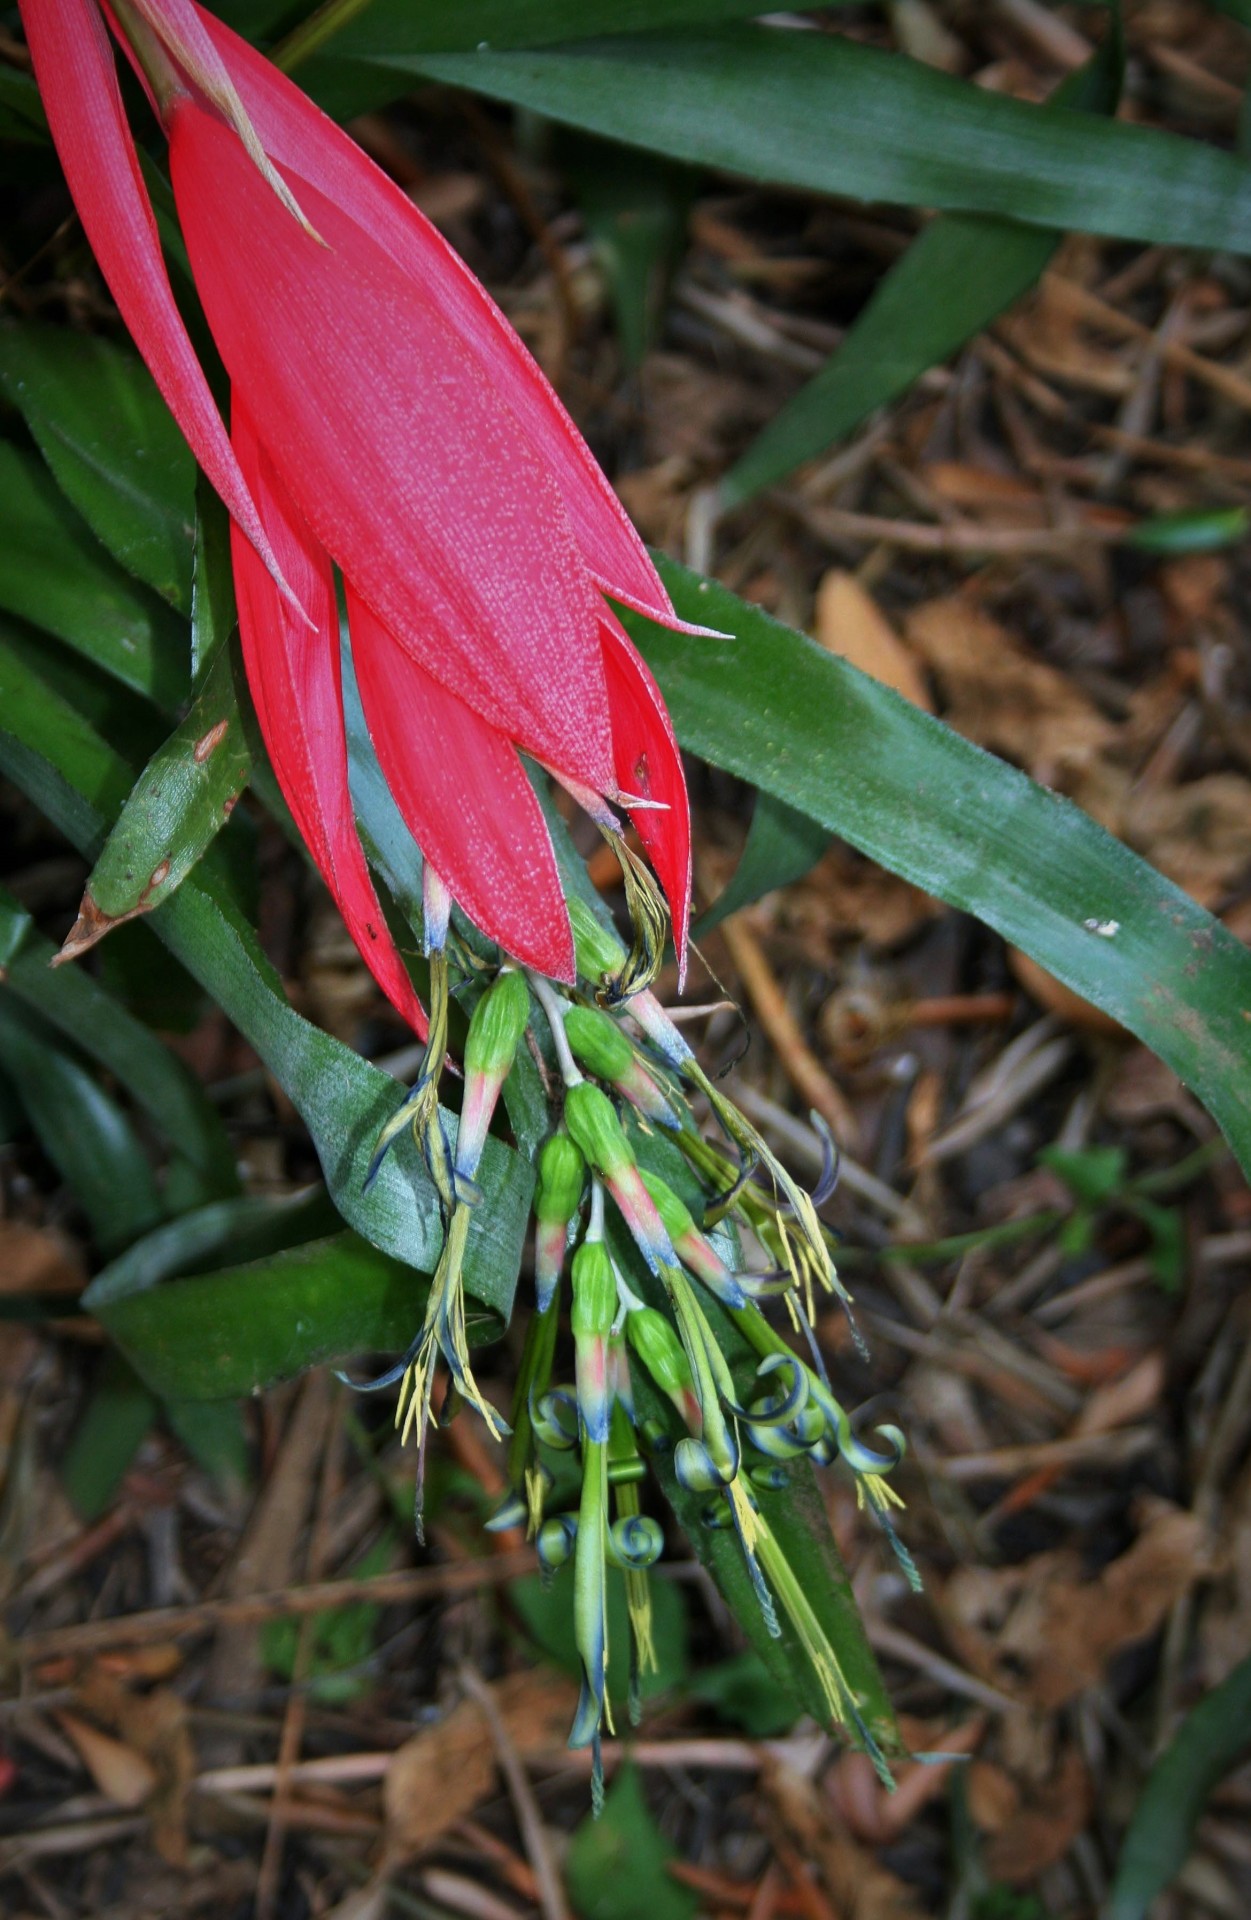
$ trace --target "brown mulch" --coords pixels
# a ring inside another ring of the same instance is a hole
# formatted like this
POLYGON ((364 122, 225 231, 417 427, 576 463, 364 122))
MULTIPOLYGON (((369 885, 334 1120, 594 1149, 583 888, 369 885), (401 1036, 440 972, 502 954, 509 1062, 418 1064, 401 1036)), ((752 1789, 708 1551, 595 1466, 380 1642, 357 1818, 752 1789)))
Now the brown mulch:
MULTIPOLYGON (((805 1728, 767 1748, 680 1689, 649 1708, 634 1750, 650 1805, 703 1912, 832 1920, 1097 1915, 1145 1767, 1187 1709, 1251 1648, 1251 1195, 1205 1113, 1155 1058, 989 933, 837 845, 800 881, 709 937, 707 999, 740 996, 701 1028, 709 1065, 732 1059, 747 1110, 800 1174, 821 1164, 806 1109, 824 1112, 845 1146, 842 1182, 828 1209, 874 1358, 863 1364, 834 1313, 820 1327, 841 1391, 908 1430, 904 1531, 926 1581, 915 1598, 843 1480, 826 1476, 828 1507, 912 1749, 962 1757, 905 1767, 889 1796, 863 1761, 805 1728), (1128 1177, 1155 1174, 1162 1225, 1115 1201, 1074 1225, 1072 1194, 1039 1153, 1122 1148, 1128 1177)), ((911 216, 704 180, 660 337, 636 377, 623 371, 592 250, 560 178, 513 150, 504 118, 433 96, 360 132, 493 287, 584 423, 647 538, 705 561, 726 582, 1073 799, 1251 938, 1251 654, 1245 549, 1163 560, 1115 545, 1127 517, 1251 503, 1251 264, 1073 238, 1033 297, 830 456, 710 531, 697 505, 751 436, 824 357, 917 223, 911 216)), ((102 1371, 92 1328, 69 1320, 4 1325, 0 1364, 0 1910, 18 1916, 459 1914, 478 1920, 563 1912, 562 1852, 588 1807, 587 1765, 564 1749, 570 1681, 539 1661, 509 1587, 526 1550, 479 1531, 499 1462, 468 1414, 440 1437, 431 1466, 431 1549, 418 1556, 404 1520, 412 1473, 378 1409, 314 1375, 246 1408, 247 1482, 212 1473, 158 1424, 100 1512, 75 1511, 61 1472, 102 1371)), ((1203 137, 1232 137, 1246 49, 1232 23, 1187 0, 1130 8, 1132 112, 1203 137)), ((275 836, 266 881, 266 940, 303 1011, 382 1059, 405 1045, 337 924, 275 836)), ((900 7, 932 53, 987 84, 1038 96, 1076 56, 1088 10, 900 7)), ((72 1296, 98 1262, 52 1172, 20 1137, 0 1147, 0 1288, 72 1296)), ((289 1192, 315 1175, 299 1124, 220 1018, 175 1041, 218 1093, 253 1192, 289 1192)), ((1174 1920, 1251 1912, 1247 1769, 1216 1794, 1166 1913, 1174 1920)), ((71 921, 84 874, 25 818, 7 882, 56 935, 71 921)), ((732 871, 747 830, 747 795, 706 770, 695 780, 699 891, 710 900, 732 871)), ((697 1567, 669 1563, 699 1670, 740 1645, 697 1567)), ((23 288, 27 310, 108 313, 99 288, 47 278, 23 288)))

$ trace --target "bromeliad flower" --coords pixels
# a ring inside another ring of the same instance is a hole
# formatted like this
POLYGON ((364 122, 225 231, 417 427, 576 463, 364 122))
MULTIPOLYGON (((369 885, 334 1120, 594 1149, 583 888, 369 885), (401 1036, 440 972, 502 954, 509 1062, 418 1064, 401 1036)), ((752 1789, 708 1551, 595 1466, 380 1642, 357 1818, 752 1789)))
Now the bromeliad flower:
MULTIPOLYGON (((266 746, 291 811, 368 965, 394 1005, 423 1036, 427 1022, 379 907, 353 821, 344 734, 336 571, 342 580, 356 676, 377 759, 433 876, 426 897, 454 901, 508 955, 552 978, 574 981, 574 944, 553 850, 520 750, 556 776, 611 836, 629 813, 668 899, 679 954, 684 954, 690 895, 689 817, 681 762, 660 694, 609 602, 679 625, 643 545, 539 368, 469 271, 398 189, 293 84, 223 24, 184 0, 21 0, 21 12, 53 135, 89 239, 130 330, 198 458, 229 508, 244 660, 266 746), (177 210, 203 309, 232 383, 229 439, 177 312, 121 99, 106 20, 139 73, 168 136, 177 210)), ((631 858, 628 884, 638 897, 646 958, 657 958, 656 899, 631 858)), ((425 933, 437 955, 441 929, 437 910, 425 933)))

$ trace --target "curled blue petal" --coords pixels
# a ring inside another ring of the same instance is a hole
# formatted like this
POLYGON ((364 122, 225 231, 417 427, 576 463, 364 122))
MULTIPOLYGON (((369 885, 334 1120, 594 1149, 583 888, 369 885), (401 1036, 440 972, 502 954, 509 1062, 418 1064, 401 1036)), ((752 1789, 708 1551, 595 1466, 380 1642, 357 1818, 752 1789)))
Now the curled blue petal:
POLYGON ((537 1557, 544 1572, 552 1573, 568 1563, 574 1553, 578 1528, 576 1515, 563 1514, 549 1517, 538 1530, 535 1541, 537 1557))
POLYGON ((664 1534, 658 1522, 646 1515, 628 1515, 618 1519, 609 1530, 609 1556, 613 1563, 625 1569, 641 1571, 655 1564, 663 1552, 664 1534))
POLYGON ((674 1472, 680 1486, 687 1492, 709 1492, 727 1485, 733 1480, 739 1464, 737 1445, 731 1441, 733 1459, 725 1465, 718 1464, 703 1442, 691 1436, 685 1436, 678 1442, 674 1452, 674 1472))
POLYGON ((579 1430, 576 1394, 571 1388, 553 1388, 536 1399, 531 1398, 530 1415, 532 1429, 538 1442, 556 1451, 570 1451, 578 1444, 579 1430))

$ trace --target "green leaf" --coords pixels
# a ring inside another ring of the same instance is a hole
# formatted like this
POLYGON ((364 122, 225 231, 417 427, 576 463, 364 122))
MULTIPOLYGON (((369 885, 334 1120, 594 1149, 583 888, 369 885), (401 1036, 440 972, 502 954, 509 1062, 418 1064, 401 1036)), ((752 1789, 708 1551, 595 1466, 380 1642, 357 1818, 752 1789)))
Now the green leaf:
POLYGON ((1123 1146, 1095 1146, 1079 1149, 1066 1149, 1053 1146, 1041 1150, 1037 1156, 1039 1162, 1054 1172, 1078 1201, 1093 1206, 1100 1205, 1119 1193, 1125 1183, 1128 1167, 1128 1152, 1123 1146))
POLYGON ((229 1492, 235 1492, 248 1486, 250 1475, 249 1451, 242 1407, 237 1401, 173 1401, 164 1408, 165 1417, 170 1427, 200 1467, 229 1492))
POLYGON ((679 1856, 665 1839, 646 1805, 637 1768, 626 1764, 611 1783, 599 1818, 587 1816, 573 1835, 565 1860, 565 1874, 574 1908, 581 1920, 691 1920, 700 1905, 696 1894, 666 1872, 668 1862, 679 1856))
POLYGON ((223 648, 236 623, 236 615, 228 512, 202 472, 196 482, 196 517, 191 610, 191 661, 193 686, 198 692, 219 650, 223 648))
POLYGON ((1251 514, 1245 506, 1224 509, 1194 510, 1159 516, 1140 522, 1128 536, 1128 544, 1142 551, 1169 556, 1219 551, 1244 540, 1251 529, 1251 514))
POLYGON ((1251 175, 1240 160, 1208 145, 1151 129, 1023 102, 846 38, 758 26, 730 26, 718 32, 661 34, 599 41, 551 50, 371 56, 374 61, 489 95, 616 140, 770 182, 857 199, 1001 215, 1051 229, 1087 231, 1149 242, 1238 250, 1251 248, 1251 175))
MULTIPOLYGON (((366 1353, 405 1348, 420 1324, 429 1284, 409 1266, 369 1245, 353 1232, 305 1243, 262 1260, 126 1292, 88 1288, 83 1307, 97 1316, 151 1389, 164 1400, 233 1400, 317 1365, 346 1362, 366 1353)), ((479 1337, 489 1330, 485 1315, 468 1315, 479 1337)))
POLYGON ((740 19, 760 12, 759 0, 424 0, 419 8, 409 0, 367 0, 367 4, 343 6, 331 37, 323 37, 330 17, 310 16, 273 54, 327 110, 342 120, 405 92, 404 63, 421 53, 542 46, 594 34, 625 34, 740 19))
MULTIPOLYGON (((405 1143, 388 1156, 368 1194, 363 1183, 378 1133, 406 1094, 393 1079, 302 1018, 290 1007, 251 927, 236 903, 219 839, 175 893, 146 922, 245 1036, 292 1101, 311 1135, 338 1212, 371 1245, 424 1272, 432 1271, 443 1241, 437 1195, 415 1152, 405 1143)), ((74 721, 74 752, 64 751, 65 706, 39 697, 38 676, 27 666, 24 700, 0 706, 0 768, 28 792, 58 828, 87 854, 100 844, 109 820, 83 789, 88 785, 114 792, 133 784, 133 771, 81 718, 74 721)), ((478 1175, 485 1196, 471 1223, 464 1273, 467 1292, 507 1323, 527 1227, 534 1173, 521 1156, 491 1139, 478 1175)), ((0 692, 3 687, 4 648, 0 643, 0 692)))
POLYGON ((0 66, 0 136, 4 141, 32 145, 47 145, 50 138, 41 100, 33 76, 7 66, 0 66))
POLYGON ((162 1213, 151 1167, 125 1114, 76 1060, 58 1045, 54 1031, 4 987, 0 987, 0 1064, 17 1091, 35 1135, 90 1221, 93 1236, 104 1253, 116 1252, 153 1226, 162 1213))
POLYGON ((185 691, 185 628, 168 607, 113 562, 40 462, 8 442, 0 441, 0 498, 3 504, 3 538, 0 542, 0 607, 57 636, 115 679, 165 709, 172 709, 185 691))
POLYGON ((798 1704, 787 1694, 780 1693, 774 1678, 758 1654, 748 1648, 741 1652, 695 1673, 689 1688, 692 1697, 713 1709, 720 1719, 759 1740, 778 1737, 792 1730, 798 1715, 798 1704))
POLYGON ((116 1299, 121 1299, 155 1286, 168 1278, 215 1271, 225 1266, 258 1261, 305 1241, 327 1237, 337 1226, 337 1217, 325 1189, 316 1188, 305 1194, 276 1199, 248 1196, 210 1204, 163 1223, 119 1255, 97 1275, 90 1288, 94 1312, 116 1299))
POLYGON ((1166 1749, 1154 1764, 1134 1812, 1102 1920, 1144 1920, 1149 1908, 1184 1866, 1192 1846, 1196 1827, 1210 1793, 1251 1745, 1251 1661, 1248 1657, 1191 1711, 1166 1749))
POLYGON ((100 540, 121 565, 185 614, 190 612, 195 468, 193 457, 153 379, 137 354, 100 337, 63 328, 26 325, 0 330, 0 391, 21 414, 60 487, 100 540))
POLYGON ((831 840, 827 830, 808 816, 763 791, 757 795, 748 836, 735 873, 711 908, 700 917, 693 929, 694 938, 701 939, 725 919, 774 890, 789 885, 807 874, 822 856, 831 840))
MULTIPOLYGON (((952 213, 933 220, 882 280, 829 362, 775 416, 720 483, 718 491, 727 508, 741 503, 843 438, 880 407, 907 390, 928 368, 948 358, 1036 282, 1057 248, 1061 235, 1010 220, 952 213)), ((1113 31, 1095 59, 1061 86, 1051 104, 1093 111, 1113 111, 1121 84, 1120 34, 1113 31)))
POLYGON ((201 689, 180 725, 151 759, 128 798, 90 875, 80 913, 85 923, 81 944, 70 947, 77 954, 107 931, 109 925, 151 911, 174 892, 227 821, 249 777, 250 757, 235 696, 230 653, 224 649, 216 651, 201 689))
POLYGON ((99 1519, 112 1504, 137 1451, 157 1420, 157 1401, 120 1354, 110 1351, 103 1355, 88 1404, 75 1429, 60 1465, 61 1482, 71 1504, 85 1523, 99 1519))
POLYGON ((800 810, 913 884, 982 920, 1152 1047, 1209 1108, 1247 1171, 1251 1166, 1251 953, 1212 916, 1073 805, 963 739, 889 690, 721 588, 663 559, 660 568, 681 615, 733 634, 728 642, 674 636, 630 615, 629 624, 660 683, 680 739, 687 748, 800 810))
POLYGON ((35 932, 26 913, 5 889, 0 888, 0 958, 8 991, 39 1014, 117 1080, 163 1132, 169 1144, 194 1166, 206 1188, 205 1197, 234 1193, 238 1186, 233 1150, 219 1116, 193 1074, 153 1034, 86 973, 70 966, 52 970, 53 945, 35 932))
POLYGON ((640 366, 658 327, 670 279, 681 256, 696 179, 692 171, 666 160, 566 131, 556 150, 557 164, 570 182, 593 244, 611 298, 623 359, 632 371, 640 366))

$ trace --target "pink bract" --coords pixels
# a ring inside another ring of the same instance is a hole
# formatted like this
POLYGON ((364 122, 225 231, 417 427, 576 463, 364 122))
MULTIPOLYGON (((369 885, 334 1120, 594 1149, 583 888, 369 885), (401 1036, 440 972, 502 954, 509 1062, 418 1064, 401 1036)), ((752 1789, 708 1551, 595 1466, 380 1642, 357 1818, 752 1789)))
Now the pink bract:
POLYGON ((232 431, 228 438, 174 304, 97 0, 21 0, 21 11, 54 138, 89 238, 127 324, 195 453, 230 510, 244 660, 271 761, 298 826, 376 980, 419 1033, 425 1019, 374 893, 352 815, 344 733, 335 570, 342 577, 355 672, 372 740, 387 784, 425 856, 475 923, 515 958, 557 979, 573 980, 573 942, 551 841, 519 749, 572 788, 634 812, 635 825, 669 900, 679 954, 684 955, 690 900, 689 811, 680 757, 660 692, 605 597, 680 627, 647 551, 540 369, 462 262, 391 181, 280 72, 192 0, 142 0, 139 10, 171 61, 176 82, 161 101, 179 217, 205 314, 232 384, 232 431), (274 172, 268 180, 247 150, 226 91, 241 109, 274 172), (278 196, 289 190, 303 221, 278 196))

